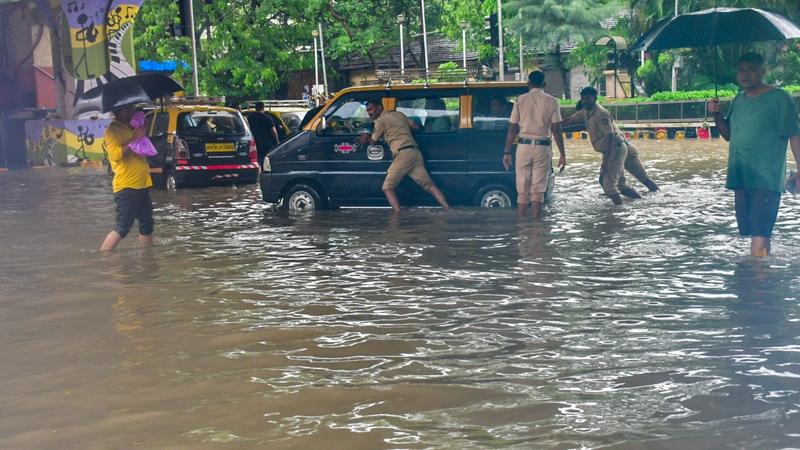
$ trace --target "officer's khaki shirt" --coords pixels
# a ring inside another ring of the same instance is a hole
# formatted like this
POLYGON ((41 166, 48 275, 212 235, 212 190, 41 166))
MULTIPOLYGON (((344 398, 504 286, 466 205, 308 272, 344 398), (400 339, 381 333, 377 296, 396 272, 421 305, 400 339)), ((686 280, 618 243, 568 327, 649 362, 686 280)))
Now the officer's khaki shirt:
POLYGON ((600 105, 596 105, 591 111, 583 109, 567 119, 567 123, 584 122, 593 147, 598 152, 603 153, 610 149, 614 142, 614 136, 622 136, 621 132, 615 124, 609 111, 600 105))
POLYGON ((520 128, 520 136, 524 138, 535 139, 545 139, 551 137, 551 125, 562 121, 559 104, 557 99, 538 88, 532 88, 529 92, 519 96, 513 107, 509 122, 513 124, 519 124, 520 128))
POLYGON ((411 132, 408 118, 401 112, 384 110, 378 118, 374 122, 374 128, 371 138, 374 142, 383 139, 388 145, 394 157, 403 148, 412 146, 418 148, 417 144, 411 132))

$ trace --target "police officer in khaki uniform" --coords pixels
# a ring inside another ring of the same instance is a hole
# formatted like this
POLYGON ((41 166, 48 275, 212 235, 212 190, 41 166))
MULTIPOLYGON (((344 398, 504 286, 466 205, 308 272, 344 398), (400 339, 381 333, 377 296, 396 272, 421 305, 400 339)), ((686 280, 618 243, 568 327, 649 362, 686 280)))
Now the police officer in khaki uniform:
POLYGON ((622 204, 621 194, 633 198, 642 198, 638 193, 627 185, 623 173, 625 169, 644 185, 652 192, 659 190, 655 182, 650 178, 640 160, 637 149, 626 139, 624 135, 614 123, 610 112, 596 103, 597 97, 597 91, 592 86, 581 89, 581 101, 582 109, 563 121, 565 125, 584 123, 594 149, 603 155, 600 177, 604 193, 617 205, 622 204))
POLYGON ((424 165, 424 160, 417 144, 411 132, 411 126, 417 126, 402 113, 397 111, 384 111, 381 99, 372 99, 367 102, 367 113, 374 124, 372 135, 364 134, 359 138, 362 145, 368 142, 375 143, 382 139, 387 143, 393 155, 392 162, 388 170, 382 189, 389 203, 395 212, 400 210, 399 202, 395 192, 396 187, 406 175, 431 194, 444 209, 448 210, 449 206, 444 196, 431 179, 424 165))
POLYGON ((541 218, 541 210, 547 188, 549 175, 552 168, 552 139, 556 142, 560 154, 558 166, 561 171, 565 167, 566 161, 561 124, 562 120, 558 100, 543 91, 545 76, 542 71, 536 70, 529 74, 528 80, 529 92, 520 96, 513 107, 509 123, 503 159, 503 164, 506 170, 510 169, 512 163, 511 152, 515 138, 519 135, 515 162, 518 216, 524 217, 528 207, 531 203, 533 219, 541 218))

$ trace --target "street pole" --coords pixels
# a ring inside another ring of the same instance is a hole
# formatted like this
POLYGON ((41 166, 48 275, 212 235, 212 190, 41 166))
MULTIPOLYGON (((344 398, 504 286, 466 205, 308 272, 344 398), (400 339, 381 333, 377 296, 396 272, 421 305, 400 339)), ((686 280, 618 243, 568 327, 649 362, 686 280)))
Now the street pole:
POLYGON ((524 67, 523 46, 523 38, 521 34, 519 36, 519 72, 520 80, 524 80, 524 67))
POLYGON ((405 73, 404 54, 404 29, 405 15, 400 13, 397 17, 397 21, 399 25, 400 33, 400 62, 401 74, 403 77, 405 73))
POLYGON ((498 13, 498 32, 499 66, 499 75, 500 81, 504 81, 505 77, 504 66, 503 34, 502 15, 502 0, 497 0, 498 13))
POLYGON ((465 70, 467 69, 466 56, 466 30, 468 26, 468 22, 465 21, 461 21, 460 23, 462 30, 462 65, 465 70))
MULTIPOLYGON (((315 81, 314 90, 317 90, 319 85, 319 78, 318 55, 318 47, 317 43, 318 31, 313 29, 312 35, 314 42, 314 57, 315 77, 315 81)), ((314 100, 318 103, 319 99, 318 98, 314 100)))
POLYGON ((321 23, 318 24, 319 34, 319 39, 321 55, 322 65, 323 81, 325 98, 327 99, 329 95, 327 79, 326 68, 325 56, 324 49, 324 41, 323 36, 322 27, 321 23))
POLYGON ((427 78, 429 71, 428 49, 427 42, 426 22, 425 15, 425 1, 421 0, 421 7, 422 29, 423 36, 424 58, 425 64, 426 78, 427 78))
MULTIPOLYGON (((677 59, 676 57, 672 67, 671 74, 671 92, 676 92, 677 90, 678 76, 678 72, 679 68, 677 65, 677 59)), ((679 0, 675 0, 675 8, 674 15, 678 17, 679 0)))
POLYGON ((193 0, 188 0, 189 5, 190 21, 189 25, 190 29, 191 44, 192 50, 192 60, 193 78, 194 96, 199 98, 199 83, 198 76, 197 59, 196 38, 194 17, 193 6, 193 0))

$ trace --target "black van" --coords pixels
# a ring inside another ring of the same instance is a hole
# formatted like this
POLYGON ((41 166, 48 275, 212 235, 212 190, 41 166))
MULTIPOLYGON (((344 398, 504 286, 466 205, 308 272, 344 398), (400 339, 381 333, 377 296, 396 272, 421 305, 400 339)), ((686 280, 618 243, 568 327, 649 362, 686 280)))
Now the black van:
MULTIPOLYGON (((519 82, 480 82, 467 84, 450 84, 379 86, 354 87, 341 91, 299 132, 273 150, 264 160, 260 183, 264 201, 283 205, 293 211, 310 211, 341 206, 388 206, 381 187, 391 160, 391 153, 386 145, 358 145, 359 134, 368 130, 371 124, 366 113, 366 99, 381 97, 385 110, 396 110, 402 112, 419 126, 415 136, 431 176, 451 205, 472 205, 482 207, 513 207, 516 199, 514 170, 505 171, 502 165, 503 149, 513 103, 519 95, 527 92, 527 85, 519 82)), ((396 189, 402 205, 435 205, 432 197, 407 177, 396 189)), ((547 196, 552 190, 553 173, 547 196)))

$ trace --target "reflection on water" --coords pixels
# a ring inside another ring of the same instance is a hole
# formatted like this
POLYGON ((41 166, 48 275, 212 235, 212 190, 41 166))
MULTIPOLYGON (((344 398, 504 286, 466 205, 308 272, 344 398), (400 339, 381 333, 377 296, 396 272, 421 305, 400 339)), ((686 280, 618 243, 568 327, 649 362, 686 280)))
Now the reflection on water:
POLYGON ((664 191, 614 209, 596 185, 598 157, 584 145, 571 148, 569 170, 558 177, 555 203, 541 223, 519 223, 513 211, 415 209, 394 216, 387 210, 344 210, 294 218, 261 204, 255 186, 156 193, 157 246, 143 249, 127 238, 116 253, 100 255, 95 250, 112 223, 113 205, 105 175, 55 170, 0 174, 0 405, 0 448, 379 448, 592 448, 780 448, 800 443, 800 355, 798 303, 800 288, 800 199, 786 197, 777 226, 773 257, 761 262, 745 257, 749 243, 736 237, 731 196, 723 189, 725 153, 715 143, 643 142, 641 156, 664 191))

